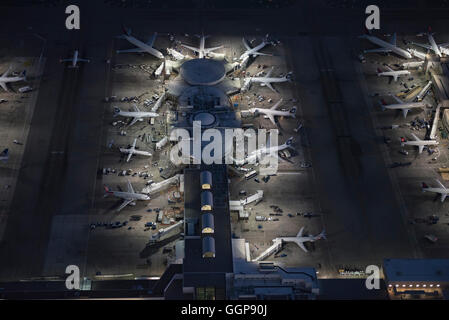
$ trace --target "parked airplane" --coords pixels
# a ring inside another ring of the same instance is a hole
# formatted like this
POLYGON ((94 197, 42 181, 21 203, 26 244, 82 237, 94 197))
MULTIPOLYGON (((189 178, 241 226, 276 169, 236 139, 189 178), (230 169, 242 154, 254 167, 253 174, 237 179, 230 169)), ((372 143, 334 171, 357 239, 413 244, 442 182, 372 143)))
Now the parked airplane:
POLYGON ((9 158, 9 152, 7 148, 6 149, 5 148, 1 154, 0 152, 0 161, 6 162, 9 158))
POLYGON ((388 71, 383 71, 378 68, 378 72, 377 75, 380 76, 386 76, 393 77, 393 79, 395 82, 399 79, 397 78, 404 75, 410 75, 410 71, 406 70, 396 70, 396 71, 389 67, 390 66, 385 65, 388 71))
POLYGON ((115 51, 118 53, 148 53, 160 59, 164 59, 164 55, 159 51, 153 47, 155 41, 157 36, 157 32, 155 32, 151 38, 145 43, 132 36, 131 35, 131 29, 123 26, 124 35, 118 36, 118 38, 124 39, 137 47, 135 48, 115 51))
POLYGON ((151 153, 146 151, 136 150, 136 146, 137 138, 136 138, 130 148, 121 148, 119 149, 121 153, 129 154, 128 155, 126 161, 128 163, 131 158, 134 153, 135 154, 147 156, 152 156, 152 154, 151 153))
POLYGON ((211 36, 207 35, 206 36, 203 33, 200 37, 200 35, 196 35, 200 40, 200 44, 198 48, 196 47, 190 46, 183 44, 180 45, 191 50, 198 53, 199 58, 203 58, 207 56, 210 53, 223 47, 222 45, 220 46, 208 48, 205 48, 205 39, 211 36))
POLYGON ((440 187, 434 188, 430 187, 426 184, 423 181, 422 186, 422 192, 430 192, 440 194, 441 198, 441 202, 444 202, 445 199, 449 193, 449 189, 446 188, 439 180, 435 179, 437 183, 438 183, 440 187))
POLYGON ((22 81, 26 81, 26 70, 25 70, 18 76, 13 76, 9 77, 9 75, 11 72, 11 67, 9 67, 7 71, 3 74, 0 77, 0 85, 5 91, 9 91, 6 84, 8 83, 22 81))
POLYGON ((363 35, 359 37, 365 39, 366 39, 374 44, 375 44, 381 47, 382 48, 374 49, 364 50, 364 53, 386 53, 393 52, 403 57, 408 59, 412 58, 412 55, 407 51, 403 49, 398 47, 396 44, 396 33, 394 33, 389 43, 383 40, 382 40, 377 37, 369 35, 363 35))
POLYGON ((276 110, 280 105, 282 103, 283 99, 281 98, 277 103, 270 108, 269 109, 259 108, 250 108, 248 111, 252 113, 258 113, 266 115, 270 120, 273 124, 276 124, 275 120, 275 116, 282 116, 295 118, 296 114, 296 107, 294 107, 289 111, 284 111, 276 110))
POLYGON ((302 227, 298 233, 296 237, 285 237, 279 238, 284 242, 293 242, 297 244, 300 248, 306 252, 308 252, 308 251, 304 245, 304 242, 314 242, 321 239, 326 239, 325 231, 324 230, 319 234, 315 236, 303 236, 304 227, 302 227))
POLYGON ((383 111, 387 109, 392 110, 402 110, 402 112, 405 119, 406 117, 408 112, 413 108, 424 108, 427 104, 423 102, 404 102, 400 99, 394 95, 390 95, 398 102, 395 104, 390 104, 388 105, 382 100, 380 104, 383 111))
POLYGON ((238 59, 243 61, 251 56, 254 58, 259 55, 271 56, 273 54, 262 53, 258 51, 265 47, 268 43, 265 38, 259 45, 258 45, 253 48, 252 49, 244 37, 242 40, 244 47, 245 45, 246 50, 238 59))
POLYGON ((414 139, 413 141, 401 141, 401 146, 409 145, 418 147, 419 154, 421 154, 423 150, 424 146, 432 145, 436 145, 440 144, 436 141, 434 140, 422 140, 418 138, 415 134, 411 133, 411 134, 414 139))
POLYGON ((60 59, 60 62, 70 62, 72 63, 68 66, 72 68, 73 68, 77 67, 77 63, 80 62, 90 62, 90 60, 89 59, 79 58, 79 54, 78 50, 75 50, 72 58, 62 59, 60 59))
POLYGON ((273 66, 267 73, 265 76, 261 77, 251 77, 244 79, 244 82, 243 91, 248 90, 250 87, 251 83, 256 82, 260 83, 261 86, 265 86, 269 87, 272 91, 276 92, 276 91, 271 84, 272 83, 278 83, 282 82, 291 81, 291 76, 292 72, 290 72, 286 75, 282 77, 274 78, 276 77, 270 77, 274 68, 273 66))
POLYGON ((425 60, 426 58, 426 53, 424 53, 415 49, 408 48, 407 51, 410 52, 413 56, 422 60, 425 60))
POLYGON ((145 194, 136 193, 133 188, 130 182, 128 180, 127 188, 127 192, 119 191, 111 191, 107 186, 103 186, 106 192, 105 196, 110 195, 120 198, 124 200, 123 203, 115 210, 118 212, 128 205, 135 205, 137 200, 146 200, 144 201, 151 200, 149 196, 145 194))
POLYGON ((152 118, 157 117, 160 115, 158 113, 152 112, 146 112, 140 111, 138 107, 135 105, 133 105, 134 111, 123 111, 119 108, 118 107, 114 107, 114 117, 116 116, 120 116, 133 118, 130 124, 128 125, 130 126, 134 124, 139 121, 143 121, 145 117, 146 118, 152 118))
POLYGON ((290 137, 284 144, 277 146, 270 147, 268 143, 267 146, 263 147, 252 152, 245 158, 241 160, 237 159, 233 159, 234 164, 241 166, 247 163, 255 163, 258 161, 260 161, 267 156, 272 156, 276 158, 278 158, 278 152, 288 148, 292 148, 293 149, 292 145, 293 141, 293 137, 290 137))
POLYGON ((447 56, 449 53, 449 48, 448 50, 449 43, 445 43, 438 45, 436 43, 433 37, 433 32, 432 34, 431 30, 429 26, 429 31, 425 34, 427 34, 429 44, 424 44, 412 42, 412 44, 422 47, 429 50, 432 50, 437 56, 442 57, 442 53, 446 54, 447 56))

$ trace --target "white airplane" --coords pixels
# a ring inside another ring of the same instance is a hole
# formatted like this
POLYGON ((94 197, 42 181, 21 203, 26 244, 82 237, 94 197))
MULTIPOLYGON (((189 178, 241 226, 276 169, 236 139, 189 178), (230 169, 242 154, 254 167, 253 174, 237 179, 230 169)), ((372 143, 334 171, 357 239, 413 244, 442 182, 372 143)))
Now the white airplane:
POLYGON ((121 148, 119 149, 121 153, 129 154, 128 155, 126 161, 128 163, 131 158, 134 153, 135 154, 146 156, 152 156, 152 154, 151 153, 146 151, 136 150, 136 146, 137 138, 136 138, 130 148, 121 148))
POLYGON ((157 32, 151 37, 147 43, 142 42, 131 35, 131 29, 124 27, 123 26, 124 34, 117 38, 125 39, 129 42, 138 48, 119 50, 115 51, 118 53, 148 53, 160 59, 164 59, 164 55, 159 51, 153 47, 155 41, 157 36, 157 32))
POLYGON ((297 244, 300 248, 306 252, 308 252, 308 251, 304 245, 304 242, 314 242, 321 239, 326 239, 325 231, 324 230, 319 234, 315 236, 303 236, 304 227, 302 227, 298 233, 296 237, 285 237, 279 238, 284 242, 293 242, 297 244))
POLYGON ((187 57, 186 56, 180 53, 174 49, 170 48, 167 48, 167 52, 176 60, 183 60, 187 57))
POLYGON ((60 62, 70 62, 72 63, 68 66, 72 68, 76 68, 78 62, 90 62, 90 60, 89 59, 79 58, 79 54, 78 50, 75 50, 72 58, 62 59, 60 59, 60 62))
POLYGON ((128 125, 130 126, 134 124, 139 121, 143 121, 145 117, 146 118, 154 118, 159 116, 159 114, 154 112, 146 112, 140 111, 138 107, 135 105, 133 105, 134 111, 123 111, 119 108, 118 107, 114 107, 114 117, 117 116, 121 116, 126 117, 133 118, 130 124, 128 125))
POLYGON ((6 149, 5 148, 1 154, 0 152, 0 161, 6 162, 9 158, 9 152, 7 148, 6 149))
POLYGON ((425 108, 427 104, 428 103, 422 102, 404 102, 400 99, 394 95, 390 95, 398 102, 395 104, 390 104, 388 105, 382 100, 380 104, 383 111, 387 109, 392 110, 402 110, 402 112, 405 119, 406 117, 408 112, 413 108, 425 108))
POLYGON ((436 145, 440 144, 436 141, 434 140, 422 140, 418 138, 415 134, 411 133, 411 134, 414 139, 413 141, 401 141, 401 146, 409 145, 412 146, 417 146, 418 148, 419 154, 421 154, 423 150, 424 146, 432 145, 436 145))
POLYGON ((271 84, 272 83, 278 83, 282 82, 291 81, 291 76, 292 72, 290 72, 286 75, 282 77, 274 78, 276 77, 270 77, 274 68, 273 66, 267 73, 265 76, 261 77, 250 77, 245 79, 243 90, 248 90, 251 84, 251 83, 255 82, 260 83, 261 86, 265 86, 269 87, 272 91, 276 92, 276 91, 271 84))
POLYGON ((366 39, 374 44, 375 44, 381 47, 381 48, 376 49, 364 50, 364 53, 386 53, 393 52, 403 57, 408 59, 412 58, 412 55, 407 51, 403 49, 398 47, 396 44, 396 33, 394 33, 390 41, 391 42, 387 42, 383 40, 382 40, 377 37, 369 35, 363 35, 359 37, 365 39, 366 39))
POLYGON ((275 118, 275 116, 279 116, 290 117, 295 118, 296 114, 296 107, 294 107, 289 111, 284 111, 276 110, 280 105, 282 103, 283 99, 281 98, 277 103, 270 108, 269 109, 259 108, 252 108, 248 109, 249 112, 254 113, 258 113, 266 115, 274 125, 276 125, 275 118))
POLYGON ((284 144, 277 146, 270 147, 268 143, 267 146, 263 147, 252 152, 245 158, 241 160, 237 159, 233 159, 234 163, 239 166, 243 165, 247 163, 256 163, 257 161, 261 161, 264 157, 268 156, 272 156, 276 158, 278 158, 278 152, 279 152, 285 149, 290 148, 295 149, 292 147, 293 137, 290 137, 284 144))
POLYGON ((435 179, 437 183, 438 183, 440 187, 434 188, 430 187, 426 184, 423 181, 422 186, 422 192, 429 192, 436 193, 440 194, 441 198, 441 202, 444 202, 445 199, 449 193, 449 189, 446 188, 439 180, 435 179))
POLYGON ((396 70, 396 71, 389 67, 390 66, 385 65, 388 71, 383 71, 378 68, 377 73, 378 76, 386 76, 393 77, 393 81, 394 79, 395 83, 398 79, 398 77, 406 75, 410 75, 410 71, 406 70, 396 70))
POLYGON ((119 191, 114 191, 110 190, 107 186, 103 186, 106 192, 105 196, 110 195, 120 198, 124 200, 123 203, 115 210, 118 212, 128 205, 132 205, 133 207, 136 203, 135 201, 139 200, 143 200, 145 201, 150 200, 149 196, 145 194, 136 193, 133 188, 130 182, 128 180, 127 188, 127 192, 119 191))
POLYGON ((11 72, 11 67, 9 67, 7 71, 0 76, 0 85, 5 91, 9 91, 6 84, 8 83, 22 81, 26 81, 26 70, 25 70, 18 76, 13 76, 9 77, 9 75, 11 72))
POLYGON ((426 53, 424 53, 415 49, 408 48, 407 51, 410 52, 413 56, 422 60, 425 60, 426 58, 426 53))
POLYGON ((243 60, 247 59, 251 56, 254 58, 259 55, 271 56, 273 54, 268 54, 259 52, 259 50, 260 50, 266 46, 269 43, 265 41, 265 39, 258 45, 253 48, 252 49, 244 37, 242 39, 243 45, 245 46, 246 50, 238 59, 243 61, 243 60))
POLYGON ((443 44, 437 45, 433 37, 433 32, 432 34, 431 30, 429 26, 429 31, 425 34, 427 34, 429 44, 424 44, 412 42, 414 45, 422 47, 429 50, 432 50, 437 56, 442 57, 442 53, 446 54, 447 56, 449 53, 449 48, 448 50, 449 43, 445 43, 443 44))
POLYGON ((205 48, 205 39, 211 36, 207 35, 205 37, 204 33, 203 35, 195 35, 200 39, 200 43, 199 48, 190 46, 183 44, 180 45, 191 50, 198 53, 199 58, 203 58, 207 56, 210 53, 223 47, 222 45, 220 46, 208 48, 205 48))

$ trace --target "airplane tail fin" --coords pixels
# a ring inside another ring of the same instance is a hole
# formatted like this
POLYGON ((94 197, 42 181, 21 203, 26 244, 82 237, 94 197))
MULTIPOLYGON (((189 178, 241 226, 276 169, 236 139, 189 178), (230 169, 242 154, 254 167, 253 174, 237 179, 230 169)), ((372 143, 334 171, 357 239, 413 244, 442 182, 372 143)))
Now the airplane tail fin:
POLYGON ((0 156, 2 159, 2 161, 4 161, 8 160, 9 156, 9 151, 7 147, 6 149, 4 149, 2 153, 1 152, 0 156))
POLYGON ((297 107, 295 106, 291 108, 290 113, 291 114, 293 118, 295 118, 297 110, 297 107))
POLYGON ((121 109, 117 107, 112 107, 114 108, 113 111, 115 117, 119 112, 120 114, 121 109))
POLYGON ((289 71, 286 76, 285 76, 287 80, 291 82, 292 80, 293 72, 291 71, 289 71))
POLYGON ((380 73, 384 72, 379 68, 377 68, 377 75, 380 76, 380 73))
POLYGON ((105 185, 104 184, 105 196, 107 196, 108 194, 112 194, 112 191, 105 185))
POLYGON ((424 191, 424 190, 429 188, 429 187, 426 183, 422 182, 422 191, 424 191))
POLYGON ((124 25, 122 25, 123 32, 127 35, 130 36, 131 34, 131 28, 128 28, 124 25))
POLYGON ((293 141, 293 137, 290 137, 285 143, 288 147, 293 148, 292 145, 293 141))
POLYGON ((25 82, 27 78, 26 77, 26 70, 23 70, 21 74, 21 77, 25 78, 24 79, 25 82))
POLYGON ((326 236, 325 230, 323 230, 320 234, 315 237, 315 240, 325 239, 325 240, 327 239, 326 236))
POLYGON ((382 100, 379 100, 379 104, 383 112, 384 111, 387 109, 385 107, 386 103, 384 99, 380 99, 382 100))

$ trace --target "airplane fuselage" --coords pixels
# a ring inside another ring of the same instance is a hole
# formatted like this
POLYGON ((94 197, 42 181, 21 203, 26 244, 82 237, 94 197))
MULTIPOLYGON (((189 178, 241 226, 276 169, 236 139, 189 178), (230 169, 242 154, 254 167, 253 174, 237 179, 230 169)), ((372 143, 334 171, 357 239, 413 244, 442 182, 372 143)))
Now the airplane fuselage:
POLYGON ((366 39, 374 44, 392 51, 393 52, 403 57, 408 59, 412 58, 412 56, 409 52, 394 45, 390 43, 376 37, 367 35, 365 38, 366 39))
POLYGON ((428 33, 428 39, 429 43, 431 46, 436 55, 440 57, 442 56, 439 46, 436 43, 431 33, 428 33))
POLYGON ((143 194, 126 192, 118 191, 112 191, 113 196, 126 200, 150 200, 150 197, 147 195, 143 194))
POLYGON ((426 103, 420 102, 407 102, 409 103, 392 104, 383 106, 383 108, 388 109, 394 110, 403 109, 420 108, 424 108, 426 105, 426 103))
POLYGON ((117 115, 125 117, 136 118, 141 119, 145 118, 149 118, 158 117, 159 115, 158 113, 150 112, 139 112, 125 111, 121 111, 117 113, 117 115))
POLYGON ((164 58, 163 54, 159 51, 155 49, 151 46, 143 42, 132 36, 126 35, 124 35, 124 38, 132 44, 140 48, 146 52, 160 59, 162 59, 164 58))

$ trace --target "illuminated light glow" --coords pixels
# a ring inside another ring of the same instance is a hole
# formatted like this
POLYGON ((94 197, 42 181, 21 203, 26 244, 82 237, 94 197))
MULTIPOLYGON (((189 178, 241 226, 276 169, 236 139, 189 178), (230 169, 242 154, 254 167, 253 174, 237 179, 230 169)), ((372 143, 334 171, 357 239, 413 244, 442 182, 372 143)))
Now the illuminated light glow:
POLYGON ((392 287, 391 283, 390 285, 389 283, 389 287, 392 287))
POLYGON ((433 287, 433 284, 430 284, 430 287, 433 287))
POLYGON ((409 287, 412 287, 412 285, 409 285, 409 287))
POLYGON ((416 287, 420 287, 419 283, 418 285, 417 283, 416 287))
POLYGON ((423 286, 424 288, 427 287, 425 284, 423 286))
POLYGON ((435 285, 438 287, 440 287, 440 284, 435 285))
POLYGON ((404 285, 403 283, 402 287, 406 287, 405 283, 404 285))
POLYGON ((396 283, 395 287, 399 287, 398 283, 397 285, 396 283))

